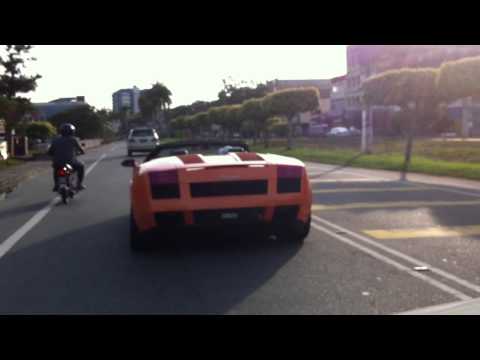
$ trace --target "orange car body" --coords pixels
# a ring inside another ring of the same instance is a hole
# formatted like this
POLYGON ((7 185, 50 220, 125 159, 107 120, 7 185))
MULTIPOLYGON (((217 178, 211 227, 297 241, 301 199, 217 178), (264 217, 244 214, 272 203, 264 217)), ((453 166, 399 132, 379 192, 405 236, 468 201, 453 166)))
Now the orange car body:
POLYGON ((143 232, 155 228, 178 226, 213 225, 222 223, 222 215, 228 224, 230 215, 243 217, 258 222, 268 224, 283 210, 283 215, 287 214, 294 220, 305 222, 309 221, 312 201, 312 193, 305 166, 301 161, 293 158, 271 154, 260 154, 249 152, 241 152, 222 155, 207 155, 197 154, 162 157, 139 164, 134 164, 131 185, 131 201, 133 218, 139 231, 143 232), (255 210, 253 215, 249 209, 255 210))

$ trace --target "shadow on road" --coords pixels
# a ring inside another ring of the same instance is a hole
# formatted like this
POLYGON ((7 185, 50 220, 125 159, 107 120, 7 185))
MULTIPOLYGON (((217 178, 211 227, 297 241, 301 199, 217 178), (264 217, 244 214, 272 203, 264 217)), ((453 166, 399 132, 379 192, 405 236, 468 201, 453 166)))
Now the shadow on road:
POLYGON ((128 217, 124 216, 70 232, 57 237, 40 240, 33 244, 14 247, 0 262, 0 313, 132 313, 163 314, 200 313, 221 314, 227 312, 264 284, 298 252, 299 246, 270 240, 256 241, 231 237, 199 238, 181 238, 172 245, 159 247, 150 253, 140 254, 131 253, 128 242, 128 217))
POLYGON ((31 212, 35 212, 40 210, 47 205, 51 201, 49 200, 47 201, 42 201, 27 205, 21 206, 16 206, 12 208, 3 210, 0 210, 0 218, 5 219, 3 218, 14 216, 25 213, 31 212))

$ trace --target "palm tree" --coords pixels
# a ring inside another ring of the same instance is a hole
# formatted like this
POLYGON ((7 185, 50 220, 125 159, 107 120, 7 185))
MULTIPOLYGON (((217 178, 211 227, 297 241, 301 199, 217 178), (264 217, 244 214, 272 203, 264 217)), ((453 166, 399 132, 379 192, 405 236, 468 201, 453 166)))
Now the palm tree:
POLYGON ((171 97, 172 93, 166 86, 161 83, 156 82, 152 87, 152 88, 146 91, 140 96, 139 103, 140 109, 143 116, 151 118, 156 121, 159 121, 160 115, 164 115, 166 110, 168 109, 171 104, 171 97))

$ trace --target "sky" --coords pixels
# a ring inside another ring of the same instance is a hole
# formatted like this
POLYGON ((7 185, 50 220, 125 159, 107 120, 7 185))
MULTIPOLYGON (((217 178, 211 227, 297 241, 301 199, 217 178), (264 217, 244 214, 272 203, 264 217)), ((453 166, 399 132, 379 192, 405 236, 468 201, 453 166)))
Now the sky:
POLYGON ((158 81, 167 86, 172 93, 172 107, 190 104, 198 100, 209 101, 217 99, 217 94, 223 88, 222 79, 232 78, 237 81, 251 81, 257 83, 275 79, 326 79, 346 74, 346 45, 278 46, 248 45, 169 45, 156 45, 146 46, 134 45, 110 46, 94 45, 90 46, 38 45, 32 49, 31 53, 38 61, 29 62, 26 69, 27 74, 37 73, 41 75, 36 91, 22 96, 30 97, 33 102, 46 102, 62 97, 85 96, 86 101, 97 108, 112 109, 112 93, 119 89, 136 86, 142 89, 150 88, 152 84, 158 81))

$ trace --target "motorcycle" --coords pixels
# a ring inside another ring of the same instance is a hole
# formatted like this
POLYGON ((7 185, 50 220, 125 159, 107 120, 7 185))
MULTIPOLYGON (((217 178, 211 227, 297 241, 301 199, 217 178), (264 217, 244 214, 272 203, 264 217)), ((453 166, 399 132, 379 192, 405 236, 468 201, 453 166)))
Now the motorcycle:
POLYGON ((73 199, 76 193, 76 176, 74 176, 75 172, 72 166, 67 164, 57 169, 56 168, 58 180, 58 192, 61 197, 64 204, 67 204, 69 200, 73 199))

